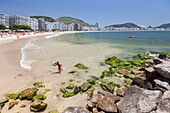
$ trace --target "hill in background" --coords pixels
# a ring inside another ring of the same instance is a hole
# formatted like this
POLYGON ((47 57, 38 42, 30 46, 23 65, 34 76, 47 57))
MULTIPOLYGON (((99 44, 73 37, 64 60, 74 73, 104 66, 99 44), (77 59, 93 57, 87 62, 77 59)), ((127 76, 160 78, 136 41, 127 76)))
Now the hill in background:
POLYGON ((88 26, 90 25, 82 20, 70 17, 61 17, 55 20, 58 22, 59 22, 69 25, 67 24, 75 23, 79 24, 83 26, 88 26))
POLYGON ((113 27, 118 28, 126 27, 127 28, 141 28, 141 27, 133 23, 125 23, 123 24, 117 24, 106 26, 105 28, 113 27))
POLYGON ((30 16, 30 18, 34 18, 39 19, 41 18, 47 21, 51 22, 55 22, 55 19, 52 18, 47 16, 30 16))
POLYGON ((170 23, 166 23, 168 24, 163 24, 155 28, 170 28, 170 23))

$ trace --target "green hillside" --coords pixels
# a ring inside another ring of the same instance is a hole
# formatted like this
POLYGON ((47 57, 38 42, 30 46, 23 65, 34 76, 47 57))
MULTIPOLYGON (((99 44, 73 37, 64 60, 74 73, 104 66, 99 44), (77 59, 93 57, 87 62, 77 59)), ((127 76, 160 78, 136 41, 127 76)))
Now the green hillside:
POLYGON ((76 19, 77 18, 67 17, 61 17, 55 20, 58 22, 61 22, 68 25, 69 24, 73 23, 77 23, 84 26, 88 26, 90 25, 82 20, 76 19))
POLYGON ((155 28, 170 28, 170 23, 166 23, 168 24, 163 24, 155 28))
POLYGON ((55 19, 52 18, 47 16, 30 16, 30 18, 34 18, 38 19, 42 18, 47 21, 51 22, 55 22, 55 19))
POLYGON ((106 26, 106 28, 111 27, 120 28, 124 27, 129 28, 141 28, 141 27, 133 23, 125 23, 123 24, 117 24, 106 26))

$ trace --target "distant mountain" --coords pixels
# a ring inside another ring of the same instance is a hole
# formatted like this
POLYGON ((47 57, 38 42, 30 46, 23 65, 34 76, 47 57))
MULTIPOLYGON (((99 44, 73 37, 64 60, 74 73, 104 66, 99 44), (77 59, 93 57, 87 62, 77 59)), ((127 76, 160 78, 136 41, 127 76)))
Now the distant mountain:
POLYGON ((168 24, 163 24, 155 28, 170 28, 170 23, 166 23, 168 24))
POLYGON ((39 19, 41 18, 49 22, 55 22, 55 19, 52 18, 47 16, 30 16, 30 18, 34 18, 39 19))
POLYGON ((61 22, 68 25, 68 24, 75 23, 79 24, 83 26, 88 26, 90 25, 82 20, 70 17, 61 17, 55 20, 58 22, 61 22))
POLYGON ((133 23, 125 23, 123 24, 117 24, 106 26, 105 28, 111 27, 120 28, 124 27, 129 28, 141 28, 141 27, 133 23))

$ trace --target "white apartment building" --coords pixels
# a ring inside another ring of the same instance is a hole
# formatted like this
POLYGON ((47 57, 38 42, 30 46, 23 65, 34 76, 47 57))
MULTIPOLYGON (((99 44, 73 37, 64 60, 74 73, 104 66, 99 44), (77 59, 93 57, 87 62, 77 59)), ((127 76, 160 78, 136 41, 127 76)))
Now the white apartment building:
POLYGON ((46 21, 43 19, 39 19, 38 22, 38 29, 44 30, 45 32, 46 26, 45 28, 46 21))
POLYGON ((4 25, 6 28, 9 28, 9 15, 1 13, 0 14, 0 24, 4 25))
POLYGON ((29 18, 28 21, 28 25, 32 27, 30 28, 35 31, 38 30, 38 20, 34 18, 29 18))
POLYGON ((15 24, 22 25, 28 25, 29 17, 22 16, 16 15, 12 16, 9 16, 10 23, 10 27, 11 26, 15 24))

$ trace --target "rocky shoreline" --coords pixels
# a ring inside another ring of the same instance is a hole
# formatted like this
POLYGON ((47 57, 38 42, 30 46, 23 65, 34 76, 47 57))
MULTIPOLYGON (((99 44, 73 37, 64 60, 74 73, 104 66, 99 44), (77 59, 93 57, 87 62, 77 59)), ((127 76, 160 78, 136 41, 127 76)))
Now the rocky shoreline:
MULTIPOLYGON (((141 54, 137 55, 137 58, 131 61, 123 61, 114 56, 107 59, 100 65, 109 65, 109 69, 104 71, 99 78, 93 77, 85 82, 81 85, 77 85, 73 83, 70 84, 66 87, 61 87, 60 90, 63 95, 55 95, 59 98, 70 98, 79 94, 87 94, 87 106, 72 106, 65 109, 62 113, 91 113, 89 112, 96 113, 168 113, 170 110, 170 95, 169 97, 170 89, 170 62, 169 53, 164 53, 156 57, 152 57, 148 54, 141 54), (119 83, 114 81, 114 76, 124 81, 119 83)), ((43 101, 46 99, 46 94, 52 89, 46 89, 42 82, 35 82, 32 88, 28 88, 18 93, 14 93, 8 94, 1 98, 0 103, 0 110, 7 105, 9 110, 13 107, 19 103, 21 109, 27 105, 22 104, 22 100, 27 100, 31 102, 29 106, 31 112, 43 112, 49 104, 43 101)), ((88 67, 78 62, 74 67, 88 71, 88 67)), ((51 111, 45 111, 51 113, 59 113, 56 109, 51 111)), ((71 71, 70 74, 79 74, 75 71, 71 71)))

